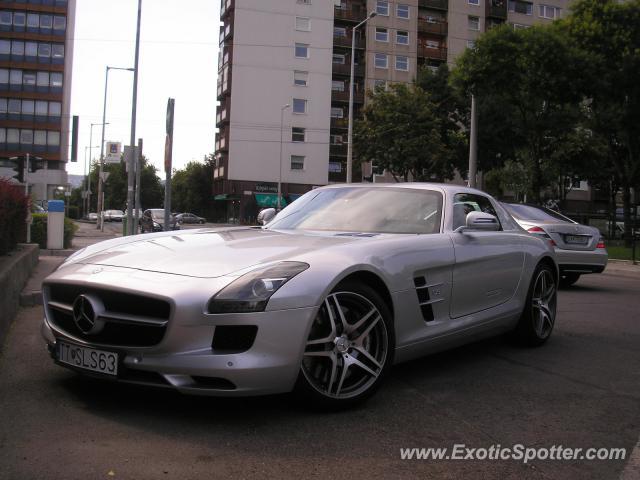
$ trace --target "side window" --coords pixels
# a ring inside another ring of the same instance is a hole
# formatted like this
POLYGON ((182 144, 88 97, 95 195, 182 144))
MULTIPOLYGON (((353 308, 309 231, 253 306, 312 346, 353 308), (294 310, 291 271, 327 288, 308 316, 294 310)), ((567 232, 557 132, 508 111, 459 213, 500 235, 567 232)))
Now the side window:
MULTIPOLYGON (((467 214, 473 211, 478 211, 491 214, 498 217, 495 209, 489 198, 481 195, 462 193, 454 195, 453 214, 453 222, 452 229, 455 230, 457 228, 466 224, 466 218, 467 214)), ((501 224, 500 230, 502 230, 502 226, 501 224)), ((500 223, 500 218, 497 219, 500 223)))

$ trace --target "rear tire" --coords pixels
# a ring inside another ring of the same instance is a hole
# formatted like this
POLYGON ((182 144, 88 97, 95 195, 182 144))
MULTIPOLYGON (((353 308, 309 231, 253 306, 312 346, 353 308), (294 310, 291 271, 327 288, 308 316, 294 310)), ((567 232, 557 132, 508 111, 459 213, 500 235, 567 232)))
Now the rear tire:
POLYGON ((560 285, 561 287, 565 288, 569 287, 573 285, 577 282, 581 275, 577 273, 564 273, 566 274, 561 274, 560 279, 560 285))
POLYGON ((325 300, 311 326, 295 391, 309 405, 324 410, 337 410, 351 407, 366 400, 376 392, 392 365, 395 345, 395 336, 389 308, 375 290, 364 284, 348 281, 339 285, 325 300))
POLYGON ((540 264, 536 269, 532 278, 523 312, 514 332, 515 339, 521 344, 532 347, 539 346, 546 342, 551 335, 555 324, 557 305, 557 294, 556 273, 553 268, 546 264, 540 264))

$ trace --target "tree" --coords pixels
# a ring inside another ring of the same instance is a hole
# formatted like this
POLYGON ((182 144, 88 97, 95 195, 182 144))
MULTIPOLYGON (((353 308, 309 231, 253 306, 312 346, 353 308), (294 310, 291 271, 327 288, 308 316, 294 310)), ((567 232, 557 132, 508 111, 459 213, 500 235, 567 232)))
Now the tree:
POLYGON ((192 212, 200 216, 208 217, 212 217, 212 185, 214 165, 213 154, 204 158, 204 163, 193 161, 188 163, 184 169, 174 171, 172 181, 172 203, 174 211, 188 212, 192 212))
POLYGON ((386 91, 379 88, 370 94, 371 102, 364 110, 363 120, 356 121, 354 139, 354 149, 359 158, 373 161, 376 167, 386 169, 396 178, 420 180, 432 179, 441 181, 453 177, 455 153, 449 150, 443 141, 441 133, 443 127, 440 119, 436 113, 437 107, 431 99, 430 95, 416 85, 394 84, 386 91))
POLYGON ((572 7, 572 14, 561 24, 574 44, 589 58, 582 73, 585 96, 590 99, 590 127, 602 139, 607 148, 609 164, 604 170, 612 173, 611 183, 617 183, 622 189, 624 209, 625 237, 627 244, 631 244, 631 188, 640 186, 640 30, 640 0, 621 2, 610 0, 579 0, 572 7))
POLYGON ((479 110, 479 136, 482 145, 481 168, 499 167, 508 160, 521 162, 529 180, 528 196, 539 201, 543 189, 555 181, 555 172, 549 167, 553 162, 552 156, 571 136, 580 117, 579 103, 582 99, 580 81, 584 58, 580 51, 572 47, 564 31, 554 26, 539 26, 524 30, 514 30, 511 26, 506 25, 489 30, 479 39, 473 49, 468 49, 459 59, 453 75, 455 84, 465 92, 477 95, 479 110))

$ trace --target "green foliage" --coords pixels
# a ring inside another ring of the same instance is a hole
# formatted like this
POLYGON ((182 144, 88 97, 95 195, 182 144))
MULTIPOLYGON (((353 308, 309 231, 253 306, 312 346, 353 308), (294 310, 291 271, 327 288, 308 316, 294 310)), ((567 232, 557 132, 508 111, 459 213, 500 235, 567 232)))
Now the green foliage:
MULTIPOLYGON (((36 214, 35 212, 32 216, 33 220, 31 228, 31 239, 33 243, 39 244, 40 248, 45 249, 47 248, 47 214, 36 214)), ((79 227, 70 219, 65 217, 64 222, 63 237, 64 248, 68 249, 72 247, 72 240, 79 227)))
POLYGON ((436 113, 437 107, 427 92, 415 85, 395 84, 387 91, 379 89, 370 94, 371 102, 364 110, 364 118, 355 123, 354 150, 361 161, 373 160, 375 167, 388 170, 394 177, 407 180, 411 174, 414 180, 432 179, 441 181, 453 177, 455 153, 448 149, 442 135, 443 127, 442 122, 436 113))
POLYGON ((0 255, 4 255, 13 250, 18 242, 22 240, 26 229, 26 221, 29 209, 29 199, 24 193, 24 188, 13 184, 4 178, 0 178, 0 255))
POLYGON ((213 203, 212 186, 214 165, 212 155, 205 158, 204 163, 192 161, 188 163, 184 169, 180 170, 174 171, 172 179, 172 210, 176 212, 190 212, 206 218, 212 218, 213 203))
POLYGON ((79 212, 79 207, 78 207, 74 205, 69 205, 67 208, 67 214, 70 219, 78 219, 80 215, 79 212))

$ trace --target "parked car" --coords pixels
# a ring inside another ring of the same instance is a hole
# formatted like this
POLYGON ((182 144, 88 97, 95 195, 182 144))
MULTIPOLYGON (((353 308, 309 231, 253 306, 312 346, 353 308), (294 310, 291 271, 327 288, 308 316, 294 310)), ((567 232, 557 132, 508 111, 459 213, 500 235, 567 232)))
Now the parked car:
POLYGON ((87 214, 87 220, 93 222, 97 222, 98 218, 98 217, 97 213, 93 212, 87 214))
POLYGON ((122 222, 125 215, 123 211, 121 210, 107 210, 105 211, 104 212, 104 217, 103 217, 105 222, 122 222))
POLYGON ((555 251, 560 270, 560 285, 565 286, 573 285, 583 274, 594 273, 601 273, 607 265, 608 255, 603 238, 598 228, 580 224, 557 212, 544 207, 528 204, 522 204, 504 203, 504 207, 525 230, 548 241, 555 251))
MULTIPOLYGON (((142 233, 160 232, 165 230, 164 225, 164 209, 149 209, 144 211, 140 219, 140 229, 142 233)), ((169 230, 177 230, 181 228, 177 223, 175 216, 170 215, 169 230)))
MULTIPOLYGON (((42 332, 55 363, 82 373, 120 381, 168 387, 184 393, 234 396, 278 393, 296 389, 311 402, 328 408, 346 407, 372 396, 394 364, 506 331, 530 347, 545 343, 552 333, 556 317, 558 271, 553 250, 545 239, 524 232, 494 199, 480 191, 454 185, 406 183, 333 185, 314 189, 283 209, 267 226, 167 232, 114 239, 85 248, 72 256, 43 283, 45 317, 42 332), (462 206, 469 204, 481 208, 462 216, 462 206)), ((150 210, 148 214, 160 219, 162 210, 150 210)))
POLYGON ((176 215, 176 219, 179 224, 204 224, 206 221, 206 219, 191 213, 181 213, 176 215))

